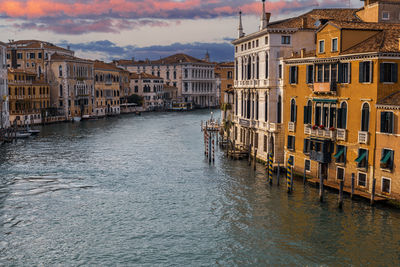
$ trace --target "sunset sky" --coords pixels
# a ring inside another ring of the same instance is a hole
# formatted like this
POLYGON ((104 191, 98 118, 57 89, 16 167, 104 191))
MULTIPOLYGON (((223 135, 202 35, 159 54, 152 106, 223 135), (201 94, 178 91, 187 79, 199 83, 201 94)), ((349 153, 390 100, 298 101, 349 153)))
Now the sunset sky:
MULTIPOLYGON (((238 21, 237 14, 240 9, 244 14, 243 21, 245 33, 249 33, 257 31, 262 4, 260 0, 106 0, 0 0, 0 40, 5 42, 9 40, 34 39, 48 41, 65 47, 69 45, 76 51, 76 55, 85 58, 108 60, 120 58, 156 59, 177 52, 181 52, 202 58, 208 49, 211 59, 215 61, 225 61, 233 59, 233 51, 230 41, 236 37, 238 21)), ((294 0, 290 1, 276 0, 269 0, 267 4, 267 11, 272 13, 272 21, 303 13, 315 8, 332 7, 360 7, 364 3, 358 0, 294 0)))

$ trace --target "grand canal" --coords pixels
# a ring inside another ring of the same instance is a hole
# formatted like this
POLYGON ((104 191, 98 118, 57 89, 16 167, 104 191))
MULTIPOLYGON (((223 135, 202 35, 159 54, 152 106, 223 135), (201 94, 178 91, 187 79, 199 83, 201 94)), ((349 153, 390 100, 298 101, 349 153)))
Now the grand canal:
POLYGON ((384 207, 371 207, 365 202, 345 200, 343 212, 336 208, 337 194, 327 192, 326 203, 319 203, 317 189, 295 182, 294 193, 288 196, 284 187, 271 186, 265 182, 265 169, 260 164, 255 172, 244 161, 229 161, 218 150, 215 166, 209 166, 204 157, 200 121, 209 118, 208 110, 188 113, 157 113, 67 124, 45 126, 38 137, 0 147, 0 265, 28 266, 75 265, 109 266, 115 265, 166 266, 253 266, 280 265, 337 266, 341 265, 400 266, 400 213, 396 210, 384 207))

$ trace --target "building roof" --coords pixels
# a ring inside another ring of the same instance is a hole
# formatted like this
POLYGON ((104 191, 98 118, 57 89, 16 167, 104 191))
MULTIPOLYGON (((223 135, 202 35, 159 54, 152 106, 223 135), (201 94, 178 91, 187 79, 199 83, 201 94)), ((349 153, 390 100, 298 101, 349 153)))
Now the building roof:
POLYGON ((120 60, 116 61, 117 64, 122 66, 143 65, 168 65, 186 63, 202 63, 213 64, 206 61, 181 53, 177 54, 176 54, 157 60, 141 60, 137 61, 133 60, 120 60))
POLYGON ((122 69, 116 66, 115 64, 111 63, 106 63, 102 61, 97 60, 95 61, 94 62, 94 68, 97 69, 101 69, 105 70, 116 71, 120 72, 122 69))
POLYGON ((386 106, 400 106, 400 90, 382 99, 377 102, 377 105, 386 106))
POLYGON ((216 68, 233 68, 234 66, 234 62, 223 62, 219 63, 216 63, 216 68))
POLYGON ((314 9, 308 12, 297 17, 287 19, 279 21, 272 22, 268 24, 267 28, 280 28, 313 29, 317 29, 322 25, 317 23, 317 21, 331 20, 350 21, 356 21, 361 22, 361 20, 357 17, 356 13, 360 9, 342 8, 333 8, 331 9, 314 9))
POLYGON ((71 55, 62 54, 54 53, 55 54, 51 55, 51 60, 58 61, 58 60, 65 61, 84 61, 88 63, 93 63, 93 61, 86 59, 79 58, 71 55))
POLYGON ((0 45, 2 46, 6 46, 8 45, 0 41, 0 45))
POLYGON ((13 41, 9 43, 8 42, 8 47, 18 46, 17 47, 17 48, 36 49, 42 49, 40 48, 57 50, 73 53, 73 51, 71 50, 60 47, 48 42, 36 40, 19 40, 17 41, 13 41))
POLYGON ((170 85, 164 84, 164 90, 178 90, 178 88, 174 86, 170 85))

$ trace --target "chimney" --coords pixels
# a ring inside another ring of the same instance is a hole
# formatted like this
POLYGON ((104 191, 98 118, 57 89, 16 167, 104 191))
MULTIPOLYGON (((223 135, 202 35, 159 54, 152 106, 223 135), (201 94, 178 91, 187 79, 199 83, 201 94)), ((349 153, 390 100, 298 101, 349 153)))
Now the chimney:
POLYGON ((306 49, 304 48, 302 48, 300 52, 301 58, 304 58, 305 57, 306 49))
POLYGON ((260 30, 262 30, 266 28, 268 23, 267 20, 265 9, 265 0, 262 0, 262 12, 260 26, 260 30))
POLYGON ((302 24, 302 28, 307 28, 307 18, 305 17, 303 17, 301 22, 302 24))
POLYGON ((269 12, 266 13, 267 24, 269 24, 271 16, 271 13, 269 12))

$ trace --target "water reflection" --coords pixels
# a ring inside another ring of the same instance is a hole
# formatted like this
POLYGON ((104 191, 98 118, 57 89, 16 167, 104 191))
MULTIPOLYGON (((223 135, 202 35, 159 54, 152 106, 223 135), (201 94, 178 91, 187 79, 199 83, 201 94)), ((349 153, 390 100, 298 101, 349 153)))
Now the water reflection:
POLYGON ((282 178, 280 187, 267 185, 265 168, 259 164, 255 172, 243 161, 230 161, 218 150, 215 166, 209 166, 204 157, 200 121, 208 118, 208 111, 187 113, 157 113, 77 123, 45 126, 39 136, 16 144, 2 146, 0 156, 0 262, 4 265, 172 265, 176 266, 209 265, 237 266, 258 265, 333 265, 400 265, 398 250, 400 214, 396 210, 379 207, 372 208, 363 202, 355 202, 345 199, 343 212, 336 209, 337 194, 328 192, 325 203, 319 203, 317 189, 295 182, 295 193, 288 195, 282 178))

